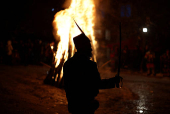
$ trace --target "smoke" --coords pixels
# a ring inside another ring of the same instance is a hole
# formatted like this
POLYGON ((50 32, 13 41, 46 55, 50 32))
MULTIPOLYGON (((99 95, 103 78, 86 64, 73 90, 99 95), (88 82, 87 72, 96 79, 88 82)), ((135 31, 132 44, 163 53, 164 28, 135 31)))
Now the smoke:
MULTIPOLYGON (((111 27, 108 27, 112 25, 115 26, 112 23, 112 19, 107 17, 113 14, 113 9, 112 11, 113 7, 112 4, 115 3, 111 0, 94 0, 95 4, 96 15, 94 16, 96 16, 95 21, 95 29, 96 39, 98 43, 99 46, 97 50, 97 58, 98 66, 101 66, 107 62, 110 58, 110 49, 105 46, 107 45, 105 41, 101 41, 100 39, 104 37, 106 37, 106 30, 110 30, 108 31, 111 32, 111 27)), ((105 66, 107 66, 111 63, 109 63, 105 66)), ((113 0, 116 1, 118 0, 113 0)))
MULTIPOLYGON (((96 12, 96 21, 95 19, 96 23, 95 24, 99 27, 103 27, 102 22, 105 22, 103 21, 107 20, 108 16, 111 16, 112 15, 113 17, 114 13, 113 6, 111 5, 118 3, 116 2, 117 0, 114 1, 114 2, 111 0, 94 0, 95 4, 96 12)), ((107 22, 109 22, 108 20, 107 22)), ((105 23, 104 25, 106 25, 105 23)), ((109 23, 108 25, 110 25, 109 23)), ((118 4, 117 5, 118 7, 118 4)))

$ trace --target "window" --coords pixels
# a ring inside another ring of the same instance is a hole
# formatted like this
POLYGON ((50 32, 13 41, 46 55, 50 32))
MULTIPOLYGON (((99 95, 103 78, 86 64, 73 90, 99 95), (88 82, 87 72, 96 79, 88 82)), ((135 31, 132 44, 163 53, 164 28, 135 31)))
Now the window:
POLYGON ((131 6, 129 5, 124 5, 122 6, 121 7, 121 17, 130 17, 131 15, 131 6))

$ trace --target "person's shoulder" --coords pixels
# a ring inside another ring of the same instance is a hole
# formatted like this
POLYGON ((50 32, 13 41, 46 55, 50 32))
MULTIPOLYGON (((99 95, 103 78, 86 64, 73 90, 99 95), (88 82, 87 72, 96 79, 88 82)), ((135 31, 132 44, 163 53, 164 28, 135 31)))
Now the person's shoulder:
POLYGON ((69 58, 64 64, 65 65, 69 64, 73 62, 73 58, 69 58))
POLYGON ((83 63, 81 64, 86 65, 97 66, 97 63, 91 60, 87 59, 80 59, 78 60, 74 58, 74 56, 70 58, 64 63, 64 66, 68 66, 70 64, 83 63), (80 60, 81 60, 81 61, 80 62, 80 60))
POLYGON ((93 61, 90 60, 88 61, 91 65, 96 66, 97 64, 97 63, 93 61))

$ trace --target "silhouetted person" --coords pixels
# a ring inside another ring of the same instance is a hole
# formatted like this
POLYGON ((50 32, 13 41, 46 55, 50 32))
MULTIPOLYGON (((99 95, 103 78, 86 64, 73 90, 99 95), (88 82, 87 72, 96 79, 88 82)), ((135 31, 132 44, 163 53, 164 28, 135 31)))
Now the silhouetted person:
POLYGON ((165 53, 160 57, 161 61, 161 70, 165 76, 168 75, 166 76, 170 76, 170 56, 168 48, 166 51, 166 53, 165 53))
POLYGON ((146 52, 145 57, 147 60, 146 64, 147 70, 147 74, 148 76, 152 74, 155 76, 156 75, 155 72, 155 67, 154 63, 155 59, 155 53, 153 51, 149 50, 150 51, 146 52))
POLYGON ((142 64, 142 68, 143 72, 146 72, 147 70, 146 66, 147 60, 145 57, 146 54, 149 50, 149 48, 147 44, 144 49, 143 56, 142 64))
POLYGON ((125 46, 123 50, 122 51, 122 67, 124 68, 128 68, 129 55, 129 51, 128 46, 125 46))
POLYGON ((99 103, 98 102, 95 98, 99 92, 99 89, 112 88, 115 86, 115 83, 119 83, 119 79, 117 78, 113 78, 102 80, 101 81, 100 75, 97 68, 97 64, 89 59, 92 57, 92 52, 91 54, 92 49, 91 47, 90 40, 86 37, 84 33, 81 34, 73 38, 74 43, 77 50, 73 57, 69 59, 65 62, 63 70, 64 72, 63 76, 64 80, 64 86, 68 103, 68 109, 70 113, 75 114, 94 114, 95 110, 99 107, 99 103))
POLYGON ((11 40, 8 40, 7 42, 6 49, 7 55, 6 60, 8 65, 12 65, 12 56, 13 48, 11 40))
POLYGON ((112 72, 113 70, 114 72, 117 71, 118 67, 119 62, 118 64, 119 61, 118 58, 119 60, 119 51, 118 46, 114 46, 116 47, 113 47, 113 53, 112 51, 110 55, 111 61, 112 72))

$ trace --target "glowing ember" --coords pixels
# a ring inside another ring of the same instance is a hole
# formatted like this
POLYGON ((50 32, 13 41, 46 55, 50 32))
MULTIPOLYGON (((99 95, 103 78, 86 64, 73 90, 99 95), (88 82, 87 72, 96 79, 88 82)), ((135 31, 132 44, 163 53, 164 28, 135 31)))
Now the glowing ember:
MULTIPOLYGON (((90 38, 92 42, 93 54, 93 60, 96 61, 96 43, 94 35, 94 29, 93 31, 95 16, 95 9, 94 0, 72 0, 71 4, 68 9, 63 10, 57 13, 55 16, 53 23, 54 31, 54 35, 57 41, 59 41, 57 48, 57 52, 53 55, 55 55, 55 60, 56 64, 55 67, 57 68, 60 64, 62 59, 64 59, 64 63, 68 58, 68 57, 72 57, 75 51, 75 47, 73 42, 73 38, 81 33, 80 31, 75 24, 73 19, 75 19, 75 20, 82 29, 86 35, 90 38)), ((60 76, 62 77, 63 73, 63 67, 61 70, 60 76)))

